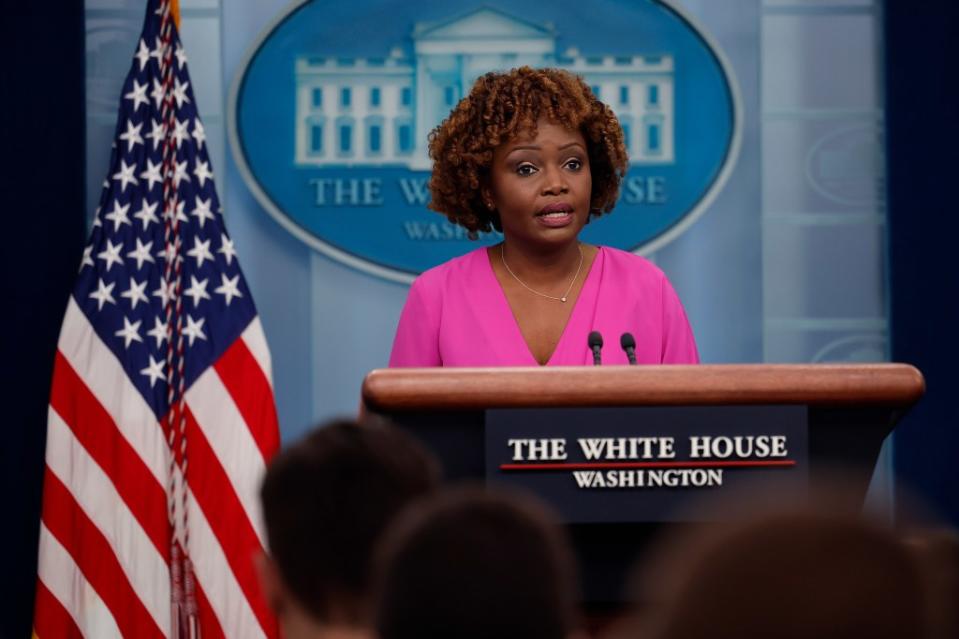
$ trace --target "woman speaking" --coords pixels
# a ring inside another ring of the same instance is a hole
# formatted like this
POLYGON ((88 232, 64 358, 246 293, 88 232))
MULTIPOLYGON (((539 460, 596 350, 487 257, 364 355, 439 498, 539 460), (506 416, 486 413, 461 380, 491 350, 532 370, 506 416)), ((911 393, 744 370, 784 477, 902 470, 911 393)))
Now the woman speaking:
POLYGON ((392 367, 582 365, 595 362, 587 336, 596 331, 607 339, 601 355, 605 364, 627 364, 627 356, 618 343, 624 332, 634 336, 638 363, 697 363, 699 354, 681 302, 661 270, 640 256, 613 248, 581 243, 578 235, 591 218, 612 211, 628 164, 622 130, 612 110, 596 98, 580 78, 563 70, 520 68, 506 73, 489 73, 477 80, 470 93, 431 134, 429 149, 433 164, 430 207, 475 235, 479 232, 501 231, 505 239, 495 246, 480 248, 424 272, 413 283, 399 322, 390 360, 392 367))

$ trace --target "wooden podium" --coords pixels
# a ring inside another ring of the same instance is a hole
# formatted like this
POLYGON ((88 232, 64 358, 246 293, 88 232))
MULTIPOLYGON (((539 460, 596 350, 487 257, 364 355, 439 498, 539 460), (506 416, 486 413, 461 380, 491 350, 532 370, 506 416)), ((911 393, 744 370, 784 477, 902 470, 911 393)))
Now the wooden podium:
MULTIPOLYGON (((757 407, 802 406, 807 438, 805 463, 810 487, 839 468, 847 479, 847 509, 860 509, 883 441, 906 411, 924 394, 925 382, 919 370, 903 363, 862 365, 733 365, 531 368, 376 369, 367 375, 362 388, 363 411, 387 417, 419 438, 442 460, 447 480, 484 480, 487 474, 485 431, 488 417, 501 409, 537 410, 650 407, 701 407, 700 412, 735 406, 757 407)), ((576 523, 568 525, 582 563, 585 598, 592 606, 617 602, 625 570, 656 526, 625 518, 628 523, 576 523)), ((595 419, 584 427, 602 429, 595 419)))

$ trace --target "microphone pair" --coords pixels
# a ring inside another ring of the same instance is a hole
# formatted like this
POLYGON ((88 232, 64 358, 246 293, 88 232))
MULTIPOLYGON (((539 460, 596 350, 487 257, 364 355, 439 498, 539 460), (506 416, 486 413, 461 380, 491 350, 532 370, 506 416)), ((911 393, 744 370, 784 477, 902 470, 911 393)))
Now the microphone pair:
MULTIPOLYGON (((603 345, 603 336, 597 331, 592 331, 588 337, 588 344, 593 354, 593 363, 597 366, 602 364, 601 350, 603 345)), ((626 354, 630 365, 637 365, 635 350, 636 346, 636 341, 632 334, 628 332, 624 332, 620 338, 620 345, 626 354)))

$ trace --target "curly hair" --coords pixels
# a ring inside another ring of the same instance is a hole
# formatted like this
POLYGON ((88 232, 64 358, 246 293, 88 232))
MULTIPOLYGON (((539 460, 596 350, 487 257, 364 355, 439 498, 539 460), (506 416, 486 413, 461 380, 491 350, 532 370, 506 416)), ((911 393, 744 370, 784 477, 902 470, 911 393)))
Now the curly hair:
POLYGON ((505 73, 490 72, 477 79, 468 95, 458 103, 451 113, 429 136, 429 154, 434 164, 429 184, 431 193, 430 209, 445 214, 450 221, 467 229, 473 238, 479 232, 502 231, 498 215, 484 206, 481 189, 487 182, 495 148, 523 133, 535 135, 537 121, 542 118, 582 133, 587 145, 592 183, 590 214, 596 216, 612 211, 618 196, 620 182, 627 168, 628 160, 622 129, 612 109, 598 99, 578 75, 554 68, 536 69, 524 66, 505 73))

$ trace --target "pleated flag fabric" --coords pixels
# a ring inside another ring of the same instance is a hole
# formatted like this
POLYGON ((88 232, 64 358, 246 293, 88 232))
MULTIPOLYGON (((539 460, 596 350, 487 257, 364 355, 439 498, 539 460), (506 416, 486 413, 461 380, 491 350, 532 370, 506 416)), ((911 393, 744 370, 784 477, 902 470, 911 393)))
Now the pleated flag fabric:
POLYGON ((223 222, 204 133, 169 0, 149 0, 143 29, 121 97, 116 136, 98 210, 61 329, 50 398, 34 634, 41 639, 65 637, 277 637, 276 623, 258 590, 251 557, 266 545, 256 494, 265 468, 279 441, 268 348, 257 313, 223 222))

